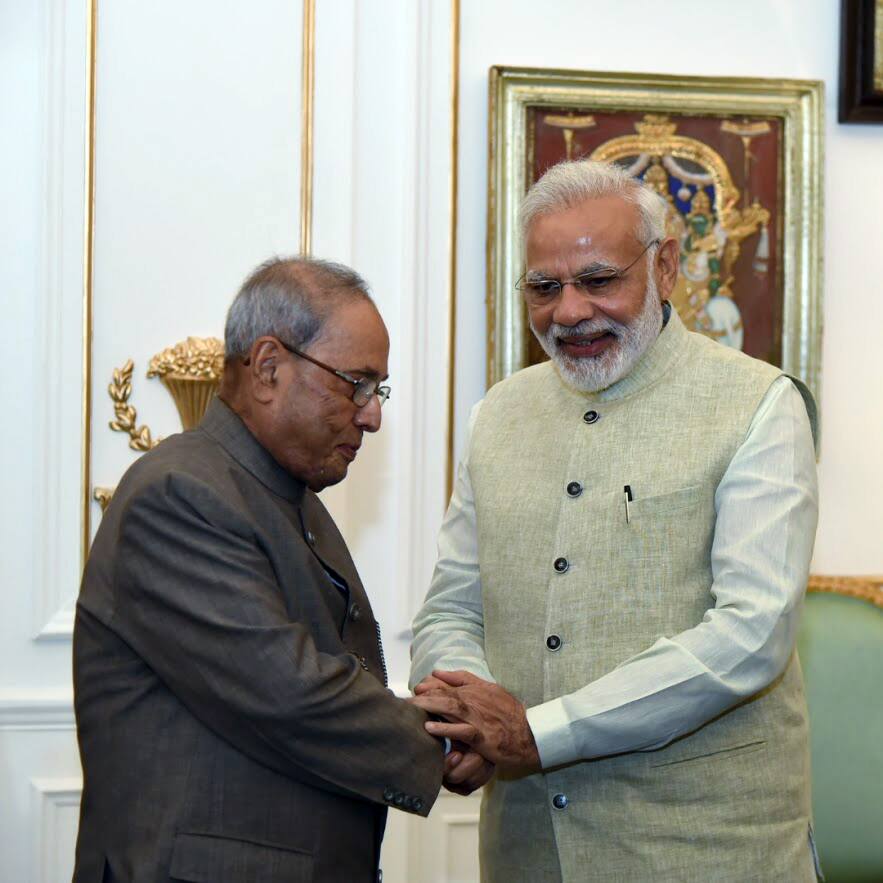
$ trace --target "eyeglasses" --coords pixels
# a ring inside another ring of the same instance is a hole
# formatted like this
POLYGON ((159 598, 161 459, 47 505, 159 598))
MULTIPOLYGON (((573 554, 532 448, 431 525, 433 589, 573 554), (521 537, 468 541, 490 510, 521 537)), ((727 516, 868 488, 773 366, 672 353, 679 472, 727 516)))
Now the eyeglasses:
POLYGON ((379 381, 369 378, 355 378, 320 361, 302 351, 287 344, 283 341, 279 340, 283 347, 291 353, 300 357, 350 383, 354 386, 352 401, 359 407, 363 407, 368 404, 372 397, 376 395, 381 406, 386 402, 390 395, 391 390, 388 385, 379 385, 379 381))
POLYGON ((633 261, 623 268, 609 267, 601 267, 581 274, 571 279, 562 280, 544 277, 531 277, 530 271, 524 275, 515 283, 515 288, 523 293, 525 299, 529 306, 536 306, 551 303, 562 293, 565 285, 570 284, 574 285, 580 293, 585 295, 603 292, 607 295, 614 293, 618 283, 623 279, 628 270, 636 264, 650 248, 659 243, 660 239, 655 239, 648 243, 633 261))

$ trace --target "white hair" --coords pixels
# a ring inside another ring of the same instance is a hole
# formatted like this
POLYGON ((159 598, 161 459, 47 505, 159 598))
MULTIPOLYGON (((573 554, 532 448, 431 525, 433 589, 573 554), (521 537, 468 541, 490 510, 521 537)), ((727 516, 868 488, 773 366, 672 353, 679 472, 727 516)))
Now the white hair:
POLYGON ((582 159, 562 162, 549 168, 529 190, 520 207, 519 216, 522 243, 526 238, 530 227, 537 217, 571 208, 587 200, 608 196, 618 196, 638 206, 640 218, 638 237, 644 244, 665 237, 666 204, 660 195, 616 164, 582 159))

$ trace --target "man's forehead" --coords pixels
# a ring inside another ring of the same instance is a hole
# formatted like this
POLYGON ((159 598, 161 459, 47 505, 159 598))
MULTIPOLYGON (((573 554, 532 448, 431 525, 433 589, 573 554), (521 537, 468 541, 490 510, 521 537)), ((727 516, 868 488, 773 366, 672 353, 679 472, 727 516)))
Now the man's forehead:
POLYGON ((323 352, 329 360, 333 360, 338 369, 370 375, 385 376, 387 369, 389 342, 387 330, 378 310, 371 302, 365 300, 352 302, 338 309, 327 317, 320 335, 315 344, 316 353, 323 352))
POLYGON ((580 255, 599 263, 612 261, 622 249, 631 247, 638 239, 640 216, 637 205, 617 196, 590 199, 576 205, 539 215, 529 227, 525 243, 528 266, 538 263, 575 259, 580 255))

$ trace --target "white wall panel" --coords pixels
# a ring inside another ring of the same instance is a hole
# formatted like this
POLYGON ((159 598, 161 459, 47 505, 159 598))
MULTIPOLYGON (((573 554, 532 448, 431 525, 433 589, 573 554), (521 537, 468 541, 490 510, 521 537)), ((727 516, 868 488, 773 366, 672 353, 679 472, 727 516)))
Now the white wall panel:
POLYGON ((3 714, 0 710, 0 843, 0 880, 11 883, 59 883, 70 879, 79 800, 80 772, 72 721, 65 728, 56 722, 44 727, 34 721, 21 728, 3 725, 3 714))
MULTIPOLYGON (((190 335, 223 337, 224 313, 243 279, 257 263, 276 253, 295 253, 299 241, 301 4, 287 0, 267 0, 254 4, 199 2, 98 2, 94 326, 93 485, 113 486, 135 458, 126 436, 106 428, 114 413, 106 388, 114 368, 135 359, 133 405, 156 437, 181 429, 172 399, 157 379, 144 378, 150 357, 190 335)), ((99 521, 99 506, 92 504, 93 525, 99 521)))
POLYGON ((36 806, 34 811, 36 816, 35 833, 36 874, 33 879, 42 883, 59 883, 69 878, 74 864, 76 840, 82 785, 82 780, 78 778, 60 778, 52 779, 39 778, 31 780, 36 806))
POLYGON ((407 679, 410 620, 426 589, 434 560, 435 536, 445 503, 447 321, 449 269, 448 237, 450 213, 447 188, 450 153, 449 55, 450 17, 448 4, 421 0, 363 0, 317 4, 314 254, 348 262, 367 278, 391 335, 390 380, 393 389, 378 436, 368 437, 345 483, 322 494, 342 529, 383 628, 391 681, 401 691, 407 679))

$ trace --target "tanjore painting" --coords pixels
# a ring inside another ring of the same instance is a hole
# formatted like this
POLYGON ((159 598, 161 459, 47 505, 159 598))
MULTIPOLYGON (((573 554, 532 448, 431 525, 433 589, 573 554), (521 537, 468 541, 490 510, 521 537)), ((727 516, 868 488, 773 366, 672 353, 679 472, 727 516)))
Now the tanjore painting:
POLYGON ((791 81, 721 80, 493 68, 491 78, 489 237, 489 383, 546 357, 528 329, 523 303, 512 285, 524 269, 517 220, 518 204, 529 186, 550 166, 564 159, 590 158, 616 162, 657 191, 667 203, 666 230, 680 245, 680 277, 670 299, 689 329, 779 366, 815 387, 818 378, 821 206, 821 84, 791 81))

